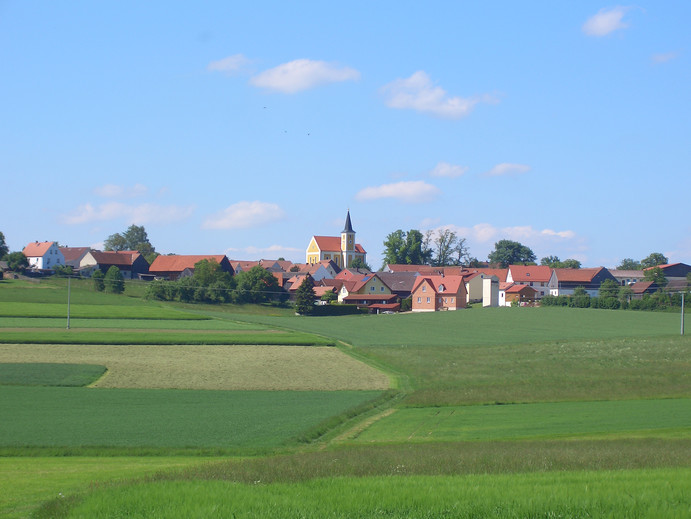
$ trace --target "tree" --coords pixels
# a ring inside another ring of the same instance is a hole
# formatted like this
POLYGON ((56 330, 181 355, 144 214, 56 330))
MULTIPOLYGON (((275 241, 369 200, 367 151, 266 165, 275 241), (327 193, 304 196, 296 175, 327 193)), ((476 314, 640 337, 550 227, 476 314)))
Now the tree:
POLYGON ((532 250, 526 246, 518 242, 504 239, 495 243, 495 250, 488 255, 488 261, 493 264, 499 264, 502 268, 506 268, 512 264, 529 264, 534 262, 536 257, 532 250))
POLYGON ((10 253, 6 256, 6 260, 10 271, 19 272, 24 272, 29 265, 28 259, 26 257, 22 252, 19 251, 10 253))
POLYGON ((659 265, 664 265, 668 263, 668 258, 663 255, 663 254, 655 252, 656 253, 652 253, 640 262, 642 268, 646 268, 655 267, 659 265))
POLYGON ((103 279, 104 284, 106 292, 117 294, 123 293, 125 289, 125 285, 122 273, 118 267, 113 264, 108 270, 105 275, 103 279))
POLYGON ((304 315, 311 315, 314 310, 314 303, 316 299, 314 288, 314 282, 311 276, 308 274, 303 280, 296 292, 295 306, 297 314, 304 315))
POLYGON ((400 229, 388 234, 384 242, 384 251, 383 268, 388 264, 409 264, 420 265, 429 264, 432 256, 432 251, 429 245, 429 240, 418 230, 411 230, 406 233, 400 229))
POLYGON ((361 258, 357 257, 352 260, 351 264, 351 268, 356 269, 361 269, 366 270, 371 272, 372 270, 370 266, 361 258))
POLYGON ((7 255, 9 254, 9 249, 6 243, 4 234, 0 231, 0 259, 2 259, 7 255))
POLYGON ((104 277, 103 273, 99 268, 93 272, 92 278, 94 285, 94 289, 101 292, 105 290, 104 277))
POLYGON ((578 269, 582 267, 580 261, 573 259, 567 259, 562 261, 556 256, 542 257, 540 264, 544 266, 548 266, 551 268, 567 268, 578 269))
POLYGON ((133 224, 122 234, 117 233, 110 236, 104 241, 104 247, 106 251, 137 250, 148 259, 151 255, 155 254, 155 250, 149 240, 144 226, 138 226, 133 224))
POLYGON ((468 247, 465 245, 466 239, 458 237, 455 232, 449 229, 444 229, 438 231, 432 241, 434 246, 432 263, 436 266, 460 265, 469 261, 468 247))
POLYGON ((73 267, 69 265, 55 265, 54 269, 54 273, 56 277, 71 277, 73 273, 73 267))
POLYGON ((654 282, 658 287, 662 288, 667 285, 667 280, 661 268, 657 266, 644 271, 644 276, 645 280, 654 282))
POLYGON ((236 300, 240 303, 262 303, 277 299, 283 303, 287 297, 285 291, 278 285, 278 281, 273 274, 260 266, 256 266, 247 271, 239 272, 235 277, 236 281, 236 300))
POLYGON ((616 268, 618 270, 641 270, 642 268, 641 263, 631 258, 624 258, 621 262, 616 268))

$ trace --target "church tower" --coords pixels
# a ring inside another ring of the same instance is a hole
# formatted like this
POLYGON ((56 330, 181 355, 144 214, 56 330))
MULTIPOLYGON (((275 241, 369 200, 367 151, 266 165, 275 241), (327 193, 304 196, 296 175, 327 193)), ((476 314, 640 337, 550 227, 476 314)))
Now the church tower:
POLYGON ((355 251, 355 232, 352 227, 350 215, 348 210, 345 222, 344 228, 341 234, 341 248, 344 267, 349 267, 354 257, 353 254, 355 251))

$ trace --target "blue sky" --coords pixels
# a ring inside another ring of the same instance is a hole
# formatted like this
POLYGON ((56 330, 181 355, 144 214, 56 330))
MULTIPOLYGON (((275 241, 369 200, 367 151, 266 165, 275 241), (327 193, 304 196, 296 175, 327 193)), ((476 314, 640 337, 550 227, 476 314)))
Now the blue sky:
POLYGON ((640 260, 654 251, 691 264, 691 220, 688 209, 691 186, 691 2, 684 0, 621 5, 598 2, 260 2, 69 2, 0 0, 0 192, 0 227, 11 250, 19 250, 30 241, 56 240, 67 246, 94 246, 133 223, 145 226, 152 244, 162 253, 226 254, 232 259, 284 258, 301 262, 311 235, 339 235, 349 208, 353 225, 373 267, 380 267, 384 238, 394 230, 450 228, 466 239, 472 255, 484 260, 499 239, 513 239, 531 247, 537 255, 579 259, 586 266, 613 266, 626 257, 640 260))

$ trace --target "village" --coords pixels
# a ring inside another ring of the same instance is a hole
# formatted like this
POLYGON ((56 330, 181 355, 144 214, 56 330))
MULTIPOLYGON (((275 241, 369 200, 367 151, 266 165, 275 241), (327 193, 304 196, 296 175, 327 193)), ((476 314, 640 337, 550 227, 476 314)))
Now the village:
MULTIPOLYGON (((366 249, 358 243, 348 210, 341 236, 312 236, 306 249, 305 263, 294 263, 283 259, 233 260, 224 255, 157 255, 150 265, 141 252, 135 250, 101 251, 86 247, 64 247, 50 241, 29 243, 22 251, 28 263, 27 274, 48 275, 64 267, 70 267, 72 275, 89 278, 98 270, 105 274, 111 267, 116 267, 125 280, 154 280, 177 281, 193 276, 196 264, 204 260, 217 263, 220 270, 233 276, 258 267, 271 273, 289 300, 294 302, 299 287, 308 276, 312 281, 315 300, 318 305, 345 304, 374 313, 453 311, 477 304, 483 307, 495 307, 536 305, 546 297, 572 296, 578 292, 596 299, 603 283, 627 288, 629 299, 638 299, 656 292, 664 287, 667 292, 687 292, 691 266, 683 263, 665 264, 638 270, 609 269, 605 267, 585 268, 554 268, 544 265, 526 265, 512 264, 502 268, 489 264, 479 267, 400 264, 386 264, 380 271, 374 272, 366 268, 366 249), (654 268, 664 276, 664 282, 653 279, 646 273, 654 268)), ((0 268, 7 273, 7 262, 1 262, 0 268)))

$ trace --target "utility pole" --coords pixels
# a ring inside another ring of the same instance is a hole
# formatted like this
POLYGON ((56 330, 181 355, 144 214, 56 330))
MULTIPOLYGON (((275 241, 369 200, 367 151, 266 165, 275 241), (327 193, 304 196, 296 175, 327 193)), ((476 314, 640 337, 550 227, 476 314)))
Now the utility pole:
POLYGON ((67 310, 67 330, 71 329, 70 328, 70 306, 71 286, 71 278, 72 277, 68 276, 68 289, 67 310))
POLYGON ((685 293, 682 292, 681 297, 681 334, 683 337, 684 333, 684 305, 685 293))

